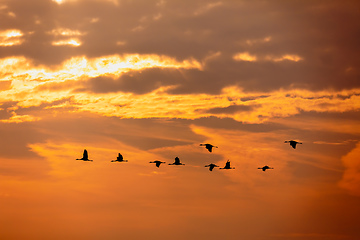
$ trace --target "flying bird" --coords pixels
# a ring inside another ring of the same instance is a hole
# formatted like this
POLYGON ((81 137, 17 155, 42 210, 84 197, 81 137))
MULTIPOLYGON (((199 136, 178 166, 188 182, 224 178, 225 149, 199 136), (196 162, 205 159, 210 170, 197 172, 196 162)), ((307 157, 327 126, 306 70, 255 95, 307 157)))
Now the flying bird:
POLYGON ((291 146, 295 149, 296 149, 296 145, 298 144, 302 144, 303 143, 299 142, 293 140, 289 140, 291 141, 286 141, 283 143, 290 143, 291 146))
POLYGON ((205 146, 206 149, 210 152, 212 152, 212 148, 218 148, 218 147, 211 144, 205 143, 207 144, 200 144, 200 146, 205 146))
POLYGON ((179 158, 177 157, 176 156, 174 163, 168 164, 171 165, 186 165, 182 163, 181 163, 179 158))
POLYGON ((88 153, 86 149, 84 149, 83 156, 81 159, 75 159, 78 160, 88 161, 92 161, 94 160, 89 160, 88 157, 88 153))
POLYGON ((268 169, 275 169, 273 168, 268 167, 270 166, 265 165, 265 166, 260 168, 260 167, 257 169, 262 169, 262 171, 266 171, 268 169))
POLYGON ((116 160, 112 160, 111 162, 128 162, 128 160, 124 160, 122 155, 119 153, 118 152, 118 156, 116 160))
POLYGON ((231 167, 230 168, 230 163, 229 159, 226 163, 225 167, 223 168, 218 168, 221 169, 236 169, 231 167))
POLYGON ((212 163, 210 164, 205 166, 205 167, 209 167, 209 171, 211 171, 215 168, 213 167, 220 167, 212 163))
POLYGON ((161 163, 166 163, 158 160, 156 160, 148 163, 155 163, 156 165, 157 168, 158 166, 158 169, 161 163))

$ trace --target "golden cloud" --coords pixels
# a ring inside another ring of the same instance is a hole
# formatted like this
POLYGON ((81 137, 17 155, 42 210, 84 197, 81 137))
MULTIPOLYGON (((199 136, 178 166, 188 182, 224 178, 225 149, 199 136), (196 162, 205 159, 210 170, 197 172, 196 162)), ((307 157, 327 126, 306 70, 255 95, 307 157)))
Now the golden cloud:
POLYGON ((23 41, 23 39, 21 37, 24 35, 20 30, 16 29, 8 29, 10 30, 1 31, 0 34, 0 46, 7 46, 20 45, 23 41))
POLYGON ((258 56, 251 54, 248 52, 243 52, 239 53, 235 53, 237 54, 233 55, 233 59, 236 61, 247 61, 251 62, 260 61, 270 61, 274 62, 289 61, 297 62, 303 60, 303 58, 295 54, 286 54, 279 56, 274 56, 270 55, 264 56, 258 56))
POLYGON ((67 40, 54 41, 53 40, 52 45, 57 46, 68 45, 72 46, 77 47, 81 45, 81 42, 77 39, 69 39, 67 40))
MULTIPOLYGON (((202 64, 193 59, 188 59, 181 62, 167 56, 132 54, 106 56, 97 58, 75 57, 52 69, 41 65, 35 66, 27 58, 19 57, 0 59, 0 75, 3 81, 11 81, 11 87, 0 92, 0 102, 15 101, 20 108, 38 106, 44 103, 51 103, 64 99, 72 99, 65 103, 61 102, 45 108, 61 111, 62 107, 67 108, 71 107, 73 111, 85 111, 107 116, 114 116, 122 118, 176 118, 193 119, 212 116, 223 118, 232 118, 240 122, 253 123, 260 123, 298 114, 302 111, 329 112, 342 112, 360 110, 360 89, 337 91, 319 91, 315 92, 302 89, 284 90, 273 91, 269 93, 259 92, 246 93, 241 89, 235 86, 224 88, 220 94, 170 94, 169 90, 177 86, 161 86, 151 92, 141 95, 120 92, 100 93, 95 94, 84 91, 73 91, 90 78, 105 76, 115 78, 129 71, 139 71, 149 68, 202 69, 202 64), (46 87, 52 84, 58 84, 56 89, 46 87), (215 108, 218 111, 210 111, 215 108), (243 101, 244 98, 249 100, 243 101)), ((8 121, 33 120, 39 119, 35 116, 33 118, 16 116, 8 121)))

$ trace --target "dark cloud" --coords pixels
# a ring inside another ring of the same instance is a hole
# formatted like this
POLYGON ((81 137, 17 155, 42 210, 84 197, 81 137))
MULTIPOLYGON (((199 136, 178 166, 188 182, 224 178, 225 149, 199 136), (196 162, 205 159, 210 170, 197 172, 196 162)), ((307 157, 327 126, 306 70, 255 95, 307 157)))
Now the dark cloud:
POLYGON ((12 108, 16 106, 17 102, 11 101, 9 102, 5 102, 0 105, 0 119, 9 119, 13 114, 11 113, 15 110, 13 109, 12 108))
POLYGON ((228 114, 233 114, 239 112, 245 112, 253 110, 255 106, 241 105, 230 105, 230 106, 223 108, 212 108, 206 111, 206 112, 214 114, 223 114, 221 113, 228 114))
POLYGON ((131 92, 137 94, 144 94, 152 91, 162 86, 175 85, 182 84, 185 80, 182 74, 182 70, 172 69, 166 69, 153 68, 149 69, 145 69, 140 72, 132 71, 125 73, 116 79, 109 77, 102 77, 102 76, 90 79, 84 83, 82 91, 86 91, 87 90, 96 93, 119 92, 131 92))
MULTIPOLYGON (((262 95, 260 96, 254 96, 241 98, 240 100, 244 102, 249 101, 255 100, 257 99, 266 98, 270 96, 271 95, 262 95)), ((231 100, 230 98, 229 100, 231 100)))
MULTIPOLYGON (((158 1, 121 1, 116 5, 110 1, 69 1, 59 5, 52 1, 36 0, 30 2, 26 1, 2 1, 8 6, 8 10, 16 14, 16 18, 1 14, 2 29, 19 29, 25 33, 25 42, 21 45, 10 47, 2 47, 1 57, 22 55, 46 65, 57 64, 74 56, 98 57, 107 55, 127 53, 154 54, 166 55, 181 60, 193 57, 200 61, 213 52, 222 52, 220 57, 207 63, 204 71, 192 70, 186 71, 186 80, 171 93, 193 93, 198 92, 215 93, 230 85, 237 85, 248 91, 270 91, 282 88, 308 88, 313 90, 328 89, 347 89, 359 87, 360 61, 357 55, 360 23, 358 12, 360 5, 357 1, 316 1, 283 3, 283 1, 255 1, 247 2, 225 1, 211 8, 208 1, 195 1, 191 2, 169 1, 161 5, 158 1), (47 32, 59 27, 77 30, 85 34, 78 37, 83 44, 79 47, 61 46, 52 46, 51 42, 56 38, 47 32), (264 59, 268 56, 280 57, 286 54, 295 54, 304 59, 298 63, 287 60, 280 62, 265 61, 249 62, 235 62, 231 57, 236 53, 245 51, 264 59), (270 41, 259 41, 270 36, 270 41), (246 44, 247 40, 255 41, 251 44, 246 44), (125 43, 117 45, 117 41, 125 43)), ((123 79, 133 79, 121 84, 128 91, 139 93, 147 92, 154 88, 154 83, 134 85, 140 75, 135 76, 125 75, 123 79)), ((104 84, 118 88, 118 82, 107 79, 104 84)), ((96 92, 108 91, 95 84, 99 89, 91 89, 96 92)))

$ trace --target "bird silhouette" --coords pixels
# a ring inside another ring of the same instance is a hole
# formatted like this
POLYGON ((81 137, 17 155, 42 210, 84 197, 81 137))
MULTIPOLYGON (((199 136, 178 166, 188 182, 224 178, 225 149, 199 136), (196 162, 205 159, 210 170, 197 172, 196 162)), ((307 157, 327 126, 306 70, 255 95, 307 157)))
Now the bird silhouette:
POLYGON ((209 171, 211 171, 215 168, 213 167, 220 167, 212 163, 210 164, 205 166, 205 167, 209 167, 209 171))
POLYGON ((158 160, 156 160, 148 163, 155 163, 156 165, 157 168, 158 166, 158 169, 161 163, 166 163, 158 160))
POLYGON ((124 160, 122 155, 119 153, 118 152, 118 156, 116 160, 112 160, 111 162, 128 162, 128 160, 124 160))
POLYGON ((229 159, 226 163, 224 168, 218 168, 221 169, 236 169, 231 167, 230 166, 230 162, 229 159))
POLYGON ((289 140, 291 141, 286 141, 283 143, 290 143, 291 146, 295 149, 296 149, 296 145, 298 144, 302 144, 303 143, 299 142, 293 140, 289 140))
POLYGON ((179 158, 177 157, 176 156, 174 163, 168 164, 171 165, 186 165, 182 163, 181 163, 179 158))
POLYGON ((75 159, 78 160, 88 161, 92 161, 94 160, 89 160, 88 157, 88 153, 86 149, 84 149, 83 156, 81 159, 75 159))
POLYGON ((262 171, 266 171, 268 169, 275 169, 273 168, 268 167, 270 166, 265 165, 265 166, 260 168, 260 167, 257 169, 262 169, 262 171))
POLYGON ((200 144, 200 146, 205 146, 206 149, 210 152, 212 152, 212 148, 218 148, 218 147, 211 144, 205 143, 207 144, 200 144))

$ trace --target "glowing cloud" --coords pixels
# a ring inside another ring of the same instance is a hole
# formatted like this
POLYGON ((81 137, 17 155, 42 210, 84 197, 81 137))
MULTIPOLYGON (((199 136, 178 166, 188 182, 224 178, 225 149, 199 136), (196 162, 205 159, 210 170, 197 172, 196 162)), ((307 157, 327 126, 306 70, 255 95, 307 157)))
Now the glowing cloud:
POLYGON ((4 119, 0 120, 0 122, 7 123, 14 123, 29 122, 41 120, 39 119, 41 118, 28 115, 16 115, 13 111, 13 116, 9 119, 4 119))
POLYGON ((269 42, 273 39, 269 36, 264 38, 258 39, 249 39, 245 41, 246 45, 252 46, 252 45, 264 43, 269 42))
MULTIPOLYGON (((149 93, 137 95, 131 93, 117 92, 100 93, 94 94, 84 85, 88 79, 103 76, 117 78, 128 71, 139 71, 149 68, 202 69, 202 64, 193 59, 188 59, 181 62, 166 56, 152 55, 127 54, 123 55, 113 55, 96 58, 76 57, 72 58, 55 68, 50 69, 44 66, 34 67, 32 63, 25 58, 12 58, 0 59, 0 70, 2 81, 11 81, 11 87, 0 92, 0 102, 15 101, 20 108, 38 106, 44 103, 51 104, 45 108, 57 111, 71 107, 72 111, 84 111, 106 116, 113 116, 123 118, 176 118, 193 119, 214 116, 221 118, 232 118, 236 121, 250 123, 261 123, 295 115, 302 111, 329 112, 338 112, 355 111, 360 109, 360 89, 356 89, 344 91, 321 91, 315 92, 301 89, 281 90, 270 92, 246 93, 235 86, 224 88, 222 92, 216 95, 206 94, 181 94, 173 95, 168 93, 170 89, 176 88, 176 86, 161 86, 149 93), (63 99, 72 99, 67 103, 55 103, 63 99), (52 84, 57 84, 57 88, 51 88, 52 84), (247 98, 251 100, 242 101, 247 98), (347 96, 346 98, 338 96, 347 96)), ((37 116, 33 118, 15 116, 7 121, 34 121, 37 116)))
POLYGON ((247 61, 252 62, 257 61, 257 57, 253 55, 251 55, 247 52, 242 52, 244 53, 238 53, 233 56, 233 59, 237 61, 247 61))
POLYGON ((47 33, 55 36, 61 35, 62 36, 80 36, 86 34, 84 33, 83 33, 77 30, 73 30, 65 28, 56 28, 58 29, 54 29, 51 31, 47 33))
POLYGON ((284 55, 280 57, 275 57, 267 56, 266 59, 270 61, 278 62, 286 60, 297 62, 304 59, 297 55, 293 55, 287 54, 285 55, 284 55))
POLYGON ((260 61, 270 61, 277 62, 286 61, 284 60, 296 62, 303 60, 303 58, 297 55, 293 54, 286 54, 279 57, 273 56, 264 56, 266 57, 260 56, 252 55, 247 52, 241 52, 243 53, 238 53, 233 56, 233 59, 236 61, 247 61, 251 62, 260 61))
POLYGON ((64 40, 56 41, 52 42, 52 45, 57 46, 69 45, 72 46, 77 47, 81 45, 81 42, 77 39, 67 39, 69 40, 64 40))
POLYGON ((8 46, 19 45, 24 41, 20 38, 24 35, 23 34, 20 30, 15 29, 12 29, 8 30, 0 32, 0 46, 8 46))

